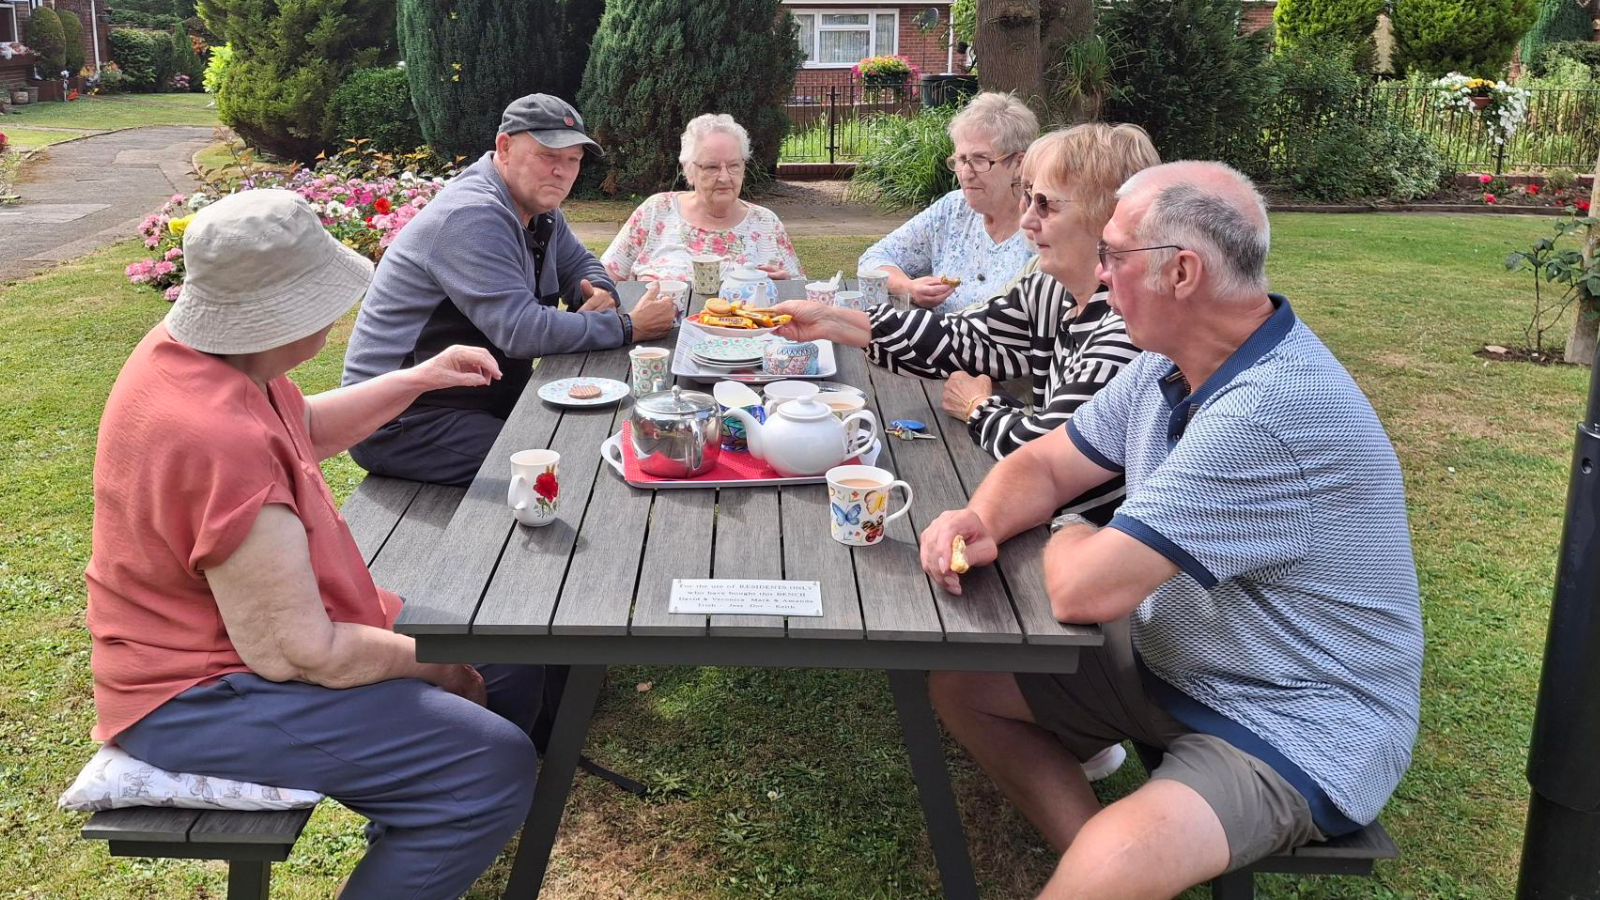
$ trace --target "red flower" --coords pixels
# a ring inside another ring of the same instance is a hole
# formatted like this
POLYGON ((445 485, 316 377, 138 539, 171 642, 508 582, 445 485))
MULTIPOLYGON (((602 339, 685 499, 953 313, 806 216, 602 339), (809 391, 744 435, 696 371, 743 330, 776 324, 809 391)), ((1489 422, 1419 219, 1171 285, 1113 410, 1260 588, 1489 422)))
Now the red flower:
POLYGON ((1583 200, 1575 200, 1574 203, 1575 208, 1580 212, 1588 212, 1590 208, 1590 204, 1589 201, 1583 200))
POLYGON ((364 220, 365 224, 370 227, 373 227, 373 216, 367 216, 364 220))
POLYGON ((1479 179, 1480 183, 1485 185, 1491 183, 1493 179, 1492 175, 1486 174, 1480 174, 1479 179))
POLYGON ((534 486, 537 494, 548 501, 553 501, 557 498, 559 491, 559 485, 556 477, 553 473, 545 472, 536 477, 534 486))
POLYGON ((1530 184, 1526 186, 1526 193, 1529 195, 1537 195, 1539 192, 1539 187, 1535 184, 1530 184))
POLYGON ((380 197, 374 202, 374 208, 377 214, 384 215, 389 214, 392 209, 392 205, 388 198, 380 197))
POLYGON ((1484 202, 1488 204, 1493 204, 1496 202, 1496 198, 1494 194, 1490 193, 1485 193, 1483 196, 1484 202))

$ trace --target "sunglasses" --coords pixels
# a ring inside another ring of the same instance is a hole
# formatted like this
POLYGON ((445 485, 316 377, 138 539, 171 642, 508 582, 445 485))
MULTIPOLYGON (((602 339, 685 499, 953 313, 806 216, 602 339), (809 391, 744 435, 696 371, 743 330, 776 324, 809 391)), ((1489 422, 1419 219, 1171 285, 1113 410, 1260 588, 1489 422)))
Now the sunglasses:
POLYGON ((1021 200, 1023 214, 1033 209, 1039 219, 1044 220, 1049 218, 1053 214, 1062 212, 1072 201, 1064 199, 1053 199, 1040 192, 1034 192, 1031 185, 1024 185, 1021 181, 1016 181, 1011 184, 1012 195, 1021 200))
POLYGON ((1099 265, 1103 268, 1109 268, 1109 259, 1115 257, 1131 253, 1165 249, 1172 249, 1181 251, 1185 249, 1177 245, 1160 245, 1120 250, 1113 250, 1103 241, 1099 241, 1096 248, 1099 265))

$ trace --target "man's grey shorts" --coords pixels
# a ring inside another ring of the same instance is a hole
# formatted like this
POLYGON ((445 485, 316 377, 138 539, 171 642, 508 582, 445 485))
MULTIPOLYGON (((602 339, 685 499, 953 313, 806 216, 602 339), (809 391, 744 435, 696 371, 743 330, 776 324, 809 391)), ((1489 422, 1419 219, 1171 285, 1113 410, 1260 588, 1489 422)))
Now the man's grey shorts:
POLYGON ((1163 749, 1164 757, 1150 778, 1174 780, 1193 789, 1210 805, 1224 828, 1230 852, 1229 872, 1265 857, 1326 836, 1314 825, 1307 800, 1269 765, 1214 736, 1194 732, 1165 712, 1145 691, 1134 662, 1126 619, 1105 626, 1105 645, 1079 652, 1079 671, 1071 675, 1017 674, 1015 679, 1038 724, 1056 734, 1068 750, 1081 761, 1126 738, 1163 749))

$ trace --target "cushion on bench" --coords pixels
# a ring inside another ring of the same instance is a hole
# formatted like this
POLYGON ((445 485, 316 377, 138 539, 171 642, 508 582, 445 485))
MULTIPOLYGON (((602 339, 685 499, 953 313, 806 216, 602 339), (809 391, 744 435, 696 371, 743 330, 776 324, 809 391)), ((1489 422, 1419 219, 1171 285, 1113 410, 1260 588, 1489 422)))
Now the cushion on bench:
POLYGON ((274 811, 315 807, 325 796, 318 792, 275 787, 211 777, 169 772, 134 758, 115 745, 104 744, 57 801, 60 808, 87 812, 134 807, 172 807, 188 809, 244 811, 274 811))

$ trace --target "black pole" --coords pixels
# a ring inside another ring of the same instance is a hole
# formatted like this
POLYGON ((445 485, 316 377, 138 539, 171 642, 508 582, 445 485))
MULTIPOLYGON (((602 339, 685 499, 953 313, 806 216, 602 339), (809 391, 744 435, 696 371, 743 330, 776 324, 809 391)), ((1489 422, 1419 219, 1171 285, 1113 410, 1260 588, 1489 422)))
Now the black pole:
POLYGON ((1600 897, 1600 360, 1592 367, 1587 412, 1577 431, 1551 617, 1532 734, 1527 777, 1532 788, 1517 896, 1519 900, 1595 900, 1600 897))

